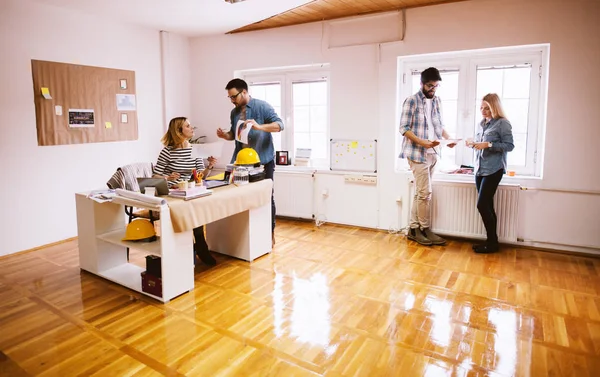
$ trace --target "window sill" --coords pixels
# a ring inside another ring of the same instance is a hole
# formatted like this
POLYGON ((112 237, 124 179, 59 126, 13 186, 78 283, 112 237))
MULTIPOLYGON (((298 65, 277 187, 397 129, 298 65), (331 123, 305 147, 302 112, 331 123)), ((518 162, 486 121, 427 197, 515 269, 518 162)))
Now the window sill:
POLYGON ((318 170, 318 168, 310 166, 305 166, 283 165, 276 165, 275 167, 275 171, 278 172, 302 173, 310 173, 314 172, 318 170))
MULTIPOLYGON (((466 182, 471 183, 475 181, 475 175, 467 174, 458 174, 438 173, 434 173, 433 178, 433 182, 466 182)), ((509 176, 505 174, 502 179, 502 183, 515 184, 519 184, 527 182, 540 181, 543 179, 541 177, 529 176, 509 176)))
POLYGON ((316 166, 304 166, 282 165, 276 165, 275 171, 281 173, 291 173, 304 174, 313 173, 317 174, 340 175, 360 175, 377 176, 377 173, 373 172, 356 171, 336 170, 332 170, 328 167, 324 166, 314 167, 316 166))

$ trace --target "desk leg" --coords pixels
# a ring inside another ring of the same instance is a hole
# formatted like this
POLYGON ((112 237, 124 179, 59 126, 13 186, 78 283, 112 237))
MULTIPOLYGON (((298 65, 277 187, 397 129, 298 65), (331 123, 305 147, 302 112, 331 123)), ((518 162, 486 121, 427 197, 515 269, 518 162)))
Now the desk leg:
POLYGON ((239 213, 206 225, 206 236, 209 249, 224 254, 251 262, 255 259, 270 252, 271 248, 271 203, 270 202, 260 207, 239 213))

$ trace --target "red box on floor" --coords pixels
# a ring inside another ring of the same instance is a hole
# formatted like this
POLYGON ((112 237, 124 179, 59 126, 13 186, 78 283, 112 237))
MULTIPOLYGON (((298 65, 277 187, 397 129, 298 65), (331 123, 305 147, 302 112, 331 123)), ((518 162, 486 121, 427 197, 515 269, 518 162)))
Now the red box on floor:
POLYGON ((142 283, 142 291, 151 294, 155 296, 162 297, 162 279, 147 273, 146 271, 141 273, 142 283))

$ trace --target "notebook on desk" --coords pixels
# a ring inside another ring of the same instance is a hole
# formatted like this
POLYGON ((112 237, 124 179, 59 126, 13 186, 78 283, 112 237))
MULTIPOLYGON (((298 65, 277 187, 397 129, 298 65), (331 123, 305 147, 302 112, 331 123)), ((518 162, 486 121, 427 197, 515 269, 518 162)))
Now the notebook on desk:
POLYGON ((201 197, 211 195, 212 191, 205 188, 206 187, 200 186, 202 187, 197 187, 185 190, 170 190, 169 196, 182 199, 187 200, 195 199, 201 197))

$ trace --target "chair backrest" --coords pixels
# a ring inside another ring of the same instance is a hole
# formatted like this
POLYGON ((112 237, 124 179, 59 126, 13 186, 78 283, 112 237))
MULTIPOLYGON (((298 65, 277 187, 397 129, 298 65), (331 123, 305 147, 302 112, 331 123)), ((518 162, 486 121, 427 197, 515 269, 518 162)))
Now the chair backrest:
POLYGON ((136 178, 148 178, 153 176, 153 163, 141 162, 143 163, 135 163, 123 166, 117 169, 117 170, 109 180, 106 185, 112 189, 120 188, 132 191, 139 191, 139 186, 136 178))

